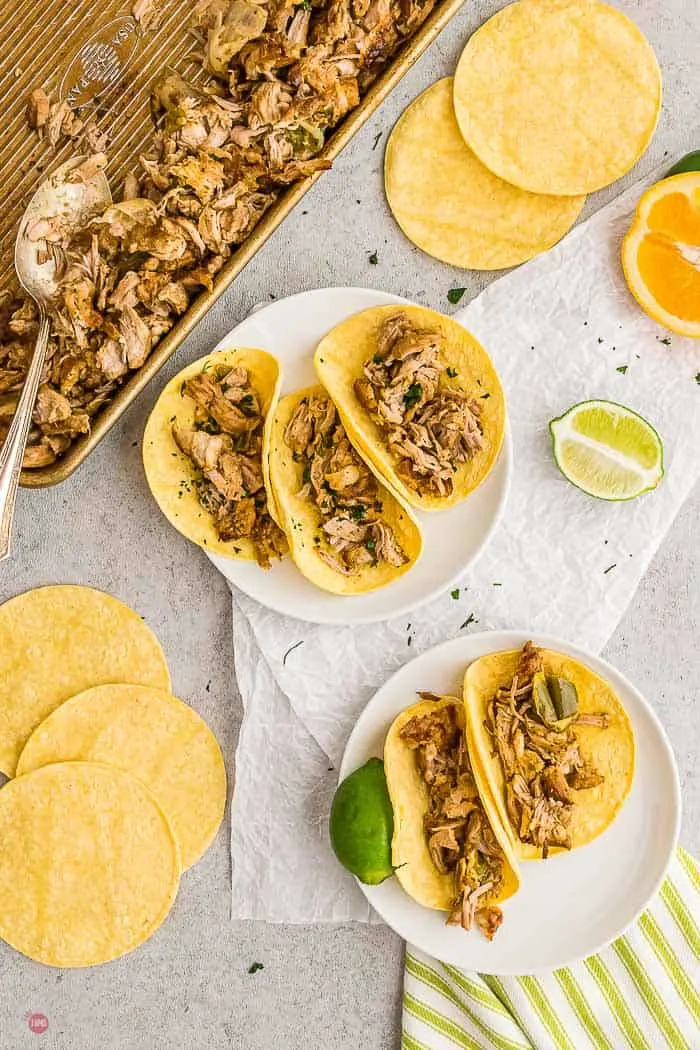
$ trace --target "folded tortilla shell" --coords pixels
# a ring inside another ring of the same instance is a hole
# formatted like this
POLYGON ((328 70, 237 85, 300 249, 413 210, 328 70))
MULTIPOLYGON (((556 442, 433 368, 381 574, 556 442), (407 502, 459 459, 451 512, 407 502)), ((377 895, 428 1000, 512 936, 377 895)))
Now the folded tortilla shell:
POLYGON ((276 503, 289 544, 292 558, 303 575, 318 587, 339 595, 361 594, 386 586, 402 576, 416 563, 422 551, 422 537, 418 526, 410 511, 385 487, 382 493, 382 518, 393 530, 398 542, 408 557, 408 561, 402 566, 393 566, 384 561, 347 576, 337 572, 320 558, 315 540, 320 534, 322 515, 312 500, 300 498, 299 492, 303 485, 303 464, 294 461, 292 451, 284 440, 284 431, 303 397, 328 396, 322 386, 313 386, 284 397, 278 403, 271 422, 269 452, 269 467, 271 484, 276 503))
POLYGON ((170 380, 157 400, 146 425, 143 441, 143 463, 149 487, 162 512, 174 527, 187 538, 211 552, 235 559, 256 560, 254 543, 248 538, 223 541, 217 534, 212 516, 200 503, 195 482, 198 476, 193 461, 180 450, 172 434, 172 424, 193 426, 196 406, 192 399, 183 395, 183 385, 187 379, 218 366, 242 367, 248 370, 252 387, 258 396, 265 421, 263 432, 262 469, 270 515, 276 520, 274 503, 271 497, 266 455, 270 413, 277 401, 281 380, 281 370, 277 359, 264 350, 248 348, 231 348, 214 352, 192 363, 170 380))
POLYGON ((503 443, 506 421, 505 398, 497 373, 486 351, 470 333, 455 321, 427 308, 412 305, 373 307, 353 315, 330 331, 318 345, 314 360, 317 375, 335 403, 348 435, 365 460, 373 466, 386 484, 411 506, 430 511, 445 509, 463 500, 488 476, 496 461, 503 443), (361 376, 364 363, 375 354, 379 329, 387 318, 398 312, 404 313, 415 326, 439 331, 445 339, 444 365, 456 373, 453 378, 445 377, 445 384, 464 390, 480 400, 482 425, 485 439, 484 447, 466 462, 459 465, 454 477, 452 494, 443 497, 420 493, 402 480, 396 470, 396 460, 379 428, 355 394, 354 383, 361 376))
MULTIPOLYGON (((569 679, 577 688, 579 713, 608 713, 610 725, 605 729, 583 725, 574 727, 582 753, 606 779, 596 787, 573 792, 576 800, 569 829, 574 849, 588 844, 605 831, 617 816, 631 789, 635 765, 635 741, 631 722, 619 698, 609 684, 577 660, 563 654, 544 649, 539 650, 543 658, 545 673, 569 679)), ((521 649, 490 654, 473 662, 467 670, 464 682, 464 694, 470 751, 475 755, 474 766, 479 790, 488 791, 495 801, 499 818, 509 835, 516 856, 521 860, 541 860, 541 848, 520 840, 509 818, 505 801, 505 781, 499 757, 494 753, 491 739, 485 727, 488 705, 500 686, 509 685, 518 666, 521 649)), ((559 847, 552 847, 549 853, 564 852, 559 847)))
MULTIPOLYGON (((392 862, 395 867, 395 875, 407 894, 423 906, 437 910, 450 911, 454 900, 454 880, 451 873, 441 874, 431 860, 424 829, 423 819, 428 809, 428 793, 427 786, 416 765, 415 754, 402 740, 400 734, 404 726, 414 717, 442 707, 456 705, 458 710, 462 710, 462 702, 452 697, 442 697, 438 700, 423 700, 409 707, 394 720, 387 735, 384 748, 384 762, 386 778, 394 815, 394 834, 392 842, 392 862)), ((495 807, 488 793, 488 783, 484 794, 474 769, 474 776, 483 806, 496 838, 504 853, 504 885, 499 896, 490 903, 501 903, 517 891, 520 881, 516 860, 509 838, 496 815, 495 807)))

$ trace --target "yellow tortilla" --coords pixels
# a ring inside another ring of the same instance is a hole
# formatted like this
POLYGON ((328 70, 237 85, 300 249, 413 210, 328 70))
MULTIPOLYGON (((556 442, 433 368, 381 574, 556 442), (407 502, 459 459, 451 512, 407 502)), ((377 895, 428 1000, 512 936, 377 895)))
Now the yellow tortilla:
POLYGON ((430 86, 404 112, 391 133, 385 153, 385 189, 390 208, 405 235, 422 250, 450 265, 486 271, 518 265, 555 244, 572 226, 585 203, 585 196, 570 197, 534 194, 519 189, 496 176, 483 165, 463 139, 454 114, 452 78, 446 78, 430 86))
POLYGON ((91 686, 115 682, 125 682, 170 691, 170 678, 164 655, 156 638, 137 613, 111 596, 86 586, 44 586, 17 596, 0 606, 0 771, 13 777, 20 753, 30 734, 60 703, 91 686))
POLYGON ((148 485, 163 514, 182 535, 211 552, 235 559, 256 560, 254 543, 248 538, 224 541, 219 538, 212 517, 199 501, 195 483, 197 472, 193 463, 178 447, 172 435, 173 422, 191 426, 194 420, 195 402, 181 393, 184 381, 202 372, 221 365, 247 368, 251 384, 259 398, 264 418, 262 468, 270 514, 277 521, 276 512, 270 490, 266 450, 269 439, 268 420, 278 398, 281 381, 281 371, 278 360, 264 350, 245 348, 232 348, 217 351, 192 363, 175 376, 166 386, 159 397, 146 424, 143 441, 143 462, 148 485))
MULTIPOLYGON (((608 683, 579 662, 565 655, 548 650, 539 650, 543 657, 545 673, 567 678, 576 686, 580 713, 608 713, 611 724, 605 729, 587 726, 575 726, 575 733, 581 744, 581 752, 606 779, 596 787, 573 792, 576 800, 569 831, 574 849, 591 842, 614 821, 631 789, 635 765, 635 741, 631 722, 619 698, 608 683)), ((509 819, 505 801, 505 782, 499 757, 493 751, 490 738, 484 726, 488 704, 500 686, 510 684, 519 662, 521 649, 490 654, 472 663, 465 674, 464 690, 470 751, 475 755, 475 771, 479 790, 489 791, 495 801, 499 819, 508 832, 516 855, 521 860, 541 860, 541 849, 531 844, 521 842, 509 819)), ((562 852, 559 847, 552 847, 549 853, 562 852)))
POLYGON ((143 943, 162 924, 176 897, 180 875, 178 846, 166 819, 150 791, 137 779, 112 766, 94 763, 70 763, 53 764, 7 783, 0 791, 0 936, 18 951, 45 965, 68 967, 90 966, 116 959, 143 943))
MULTIPOLYGON (((389 730, 384 747, 384 766, 394 819, 394 834, 392 842, 392 861, 397 879, 408 894, 421 905, 438 910, 451 911, 454 899, 454 880, 452 874, 439 873, 430 856, 423 824, 424 816, 428 810, 429 799, 427 787, 416 765, 415 754, 401 739, 401 730, 412 718, 438 708, 454 705, 461 711, 462 702, 452 697, 442 697, 437 701, 423 700, 409 707, 396 718, 389 730)), ((474 769, 474 776, 481 799, 495 836, 505 855, 504 868, 504 885, 500 894, 492 903, 499 903, 517 892, 520 881, 516 859, 507 834, 494 817, 493 803, 487 803, 474 769)))
POLYGON ((90 689, 65 702, 35 729, 24 747, 17 766, 17 776, 56 762, 90 761, 112 764, 139 778, 153 793, 164 811, 179 845, 183 871, 195 863, 209 846, 223 818, 226 799, 226 775, 222 756, 217 741, 206 724, 192 708, 168 693, 138 686, 106 685, 90 689))
POLYGON ((535 193, 573 196, 593 192, 617 180, 633 167, 647 148, 653 136, 661 106, 661 74, 652 48, 636 25, 620 11, 597 0, 521 0, 502 9, 474 33, 464 49, 455 74, 454 99, 457 121, 466 143, 492 172, 518 187, 535 193))
POLYGON ((433 511, 445 509, 465 499, 488 476, 496 461, 504 439, 506 417, 505 398, 497 373, 487 353, 472 335, 455 321, 434 311, 414 305, 401 306, 393 305, 372 308, 355 314, 331 330, 320 343, 315 354, 314 363, 318 377, 336 405, 343 424, 353 444, 386 484, 406 503, 424 510, 433 511), (398 312, 404 312, 415 326, 439 331, 445 339, 444 365, 458 373, 453 378, 445 377, 444 384, 463 390, 481 401, 481 422, 486 440, 484 447, 465 463, 460 464, 454 476, 454 491, 448 496, 421 495, 402 480, 395 470, 396 460, 375 422, 356 396, 353 383, 362 375, 363 364, 375 353, 378 332, 386 318, 398 312))
POLYGON ((323 515, 312 501, 299 498, 298 494, 303 485, 303 465, 295 461, 291 450, 284 440, 284 431, 303 397, 326 395, 325 389, 315 385, 285 397, 279 401, 271 423, 269 462, 272 489, 293 560, 303 575, 318 587, 339 595, 349 595, 365 593, 388 585, 408 571, 418 561, 422 548, 422 538, 418 525, 410 512, 385 488, 382 495, 382 517, 392 528, 398 542, 409 559, 403 566, 395 567, 385 562, 362 569, 352 576, 346 576, 335 571, 318 556, 318 548, 314 541, 318 534, 323 515))

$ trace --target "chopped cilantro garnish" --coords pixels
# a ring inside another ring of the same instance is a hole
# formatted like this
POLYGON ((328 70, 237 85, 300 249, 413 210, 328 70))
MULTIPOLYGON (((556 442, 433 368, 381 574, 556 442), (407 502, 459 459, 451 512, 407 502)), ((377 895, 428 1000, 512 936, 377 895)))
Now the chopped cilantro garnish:
POLYGON ((212 362, 211 360, 206 362, 202 368, 201 372, 204 373, 208 372, 211 368, 212 366, 212 362))
POLYGON ((617 366, 616 370, 618 373, 625 374, 627 373, 628 367, 627 365, 617 366))
POLYGON ((373 356, 373 363, 377 364, 381 364, 383 362, 383 358, 381 354, 376 352, 373 356))
POLYGON ((460 595, 460 588, 455 588, 449 593, 451 593, 451 597, 454 601, 455 600, 459 599, 460 595))
POLYGON ((349 509, 349 514, 352 519, 357 521, 362 519, 365 517, 367 508, 361 504, 354 504, 349 509))
POLYGON ((406 408, 411 408, 419 402, 423 394, 423 389, 421 384, 417 383, 412 383, 409 387, 404 395, 404 401, 406 408))
POLYGON ((376 250, 369 255, 369 263, 372 265, 378 265, 378 254, 376 250))
POLYGON ((372 539, 368 539, 365 543, 365 547, 370 553, 374 554, 376 549, 376 542, 372 539))
POLYGON ((253 974, 264 969, 264 964, 258 962, 254 962, 248 969, 248 974, 253 974))
POLYGON ((252 394, 246 394, 239 402, 238 404, 244 415, 249 416, 253 415, 255 411, 254 407, 253 396, 252 394))
POLYGON ((457 369, 453 368, 454 367, 449 366, 446 370, 448 377, 453 378, 454 378, 459 374, 457 369))
POLYGON ((695 375, 695 380, 696 384, 700 385, 700 372, 695 375))
POLYGON ((311 473, 310 468, 308 465, 303 469, 302 479, 304 483, 308 483, 311 479, 311 473))
POLYGON ((454 305, 458 303, 466 292, 465 286, 460 288, 453 288, 448 291, 447 296, 449 302, 454 305))

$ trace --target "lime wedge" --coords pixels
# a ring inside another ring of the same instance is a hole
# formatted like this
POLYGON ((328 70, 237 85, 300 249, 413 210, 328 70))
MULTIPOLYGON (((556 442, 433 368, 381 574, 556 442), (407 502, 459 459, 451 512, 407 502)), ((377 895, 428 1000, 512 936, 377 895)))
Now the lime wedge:
POLYGON ((630 500, 657 486, 663 475, 663 448, 660 436, 647 420, 629 408, 610 401, 597 400, 581 402, 550 422, 554 458, 563 475, 573 484, 588 494, 600 499, 615 501, 630 500))

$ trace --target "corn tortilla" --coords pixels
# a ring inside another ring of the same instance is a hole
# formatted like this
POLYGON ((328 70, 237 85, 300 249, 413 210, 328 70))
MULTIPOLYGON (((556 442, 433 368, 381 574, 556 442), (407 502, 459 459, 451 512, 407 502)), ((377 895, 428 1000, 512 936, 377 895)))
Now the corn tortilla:
POLYGON ((387 486, 409 505, 428 511, 447 509, 464 499, 488 476, 498 457, 504 438, 506 419, 505 397, 497 373, 486 351, 468 331, 452 319, 423 307, 409 305, 375 307, 355 314, 331 330, 318 345, 314 360, 317 375, 334 402, 350 439, 366 461, 370 463, 387 486), (397 312, 404 313, 415 327, 439 332, 446 343, 442 363, 453 370, 455 376, 445 379, 445 385, 461 389, 480 399, 481 413, 480 419, 485 439, 484 446, 467 461, 459 464, 454 476, 452 493, 446 497, 421 493, 404 482, 396 471, 397 460, 375 422, 355 394, 354 383, 362 374, 363 365, 376 351, 378 332, 386 319, 397 312))
POLYGON ((535 193, 573 196, 593 192, 617 180, 633 167, 647 148, 654 133, 661 106, 661 75, 653 50, 637 26, 620 11, 597 0, 521 0, 502 9, 474 33, 464 49, 455 74, 454 95, 456 118, 466 143, 492 172, 518 187, 535 193))
POLYGON ((17 766, 17 776, 56 762, 88 761, 112 764, 140 778, 153 793, 165 813, 179 845, 183 871, 195 863, 209 846, 223 818, 226 799, 226 775, 220 748, 208 726, 192 708, 170 694, 143 687, 117 684, 92 688, 65 702, 34 730, 23 750, 17 766))
MULTIPOLYGON (((575 685, 578 696, 578 708, 581 713, 607 713, 610 725, 605 729, 585 725, 577 726, 575 731, 583 753, 604 777, 603 784, 573 793, 575 802, 569 829, 573 849, 584 846, 603 833, 619 813, 632 787, 635 765, 635 741, 631 722, 619 698, 608 683, 578 661, 566 655, 541 649, 545 673, 565 678, 575 685)), ((464 682, 464 693, 470 751, 475 755, 474 765, 478 787, 494 797, 500 821, 509 833, 516 856, 522 860, 541 860, 541 848, 521 841, 512 826, 505 803, 505 781, 499 757, 494 752, 491 739, 484 725, 488 705, 499 687, 510 684, 520 661, 521 649, 490 654, 473 662, 467 670, 464 682)), ((550 847, 550 853, 563 852, 559 847, 550 847)))
POLYGON ((151 792, 140 781, 117 768, 97 763, 72 762, 50 765, 6 783, 0 793, 0 937, 23 954, 46 965, 69 967, 91 966, 118 958, 144 942, 161 924, 173 904, 179 884, 180 870, 178 847, 167 820, 151 792))
POLYGON ((382 518, 393 530, 399 544, 409 559, 403 566, 394 566, 385 561, 362 569, 350 576, 346 576, 336 571, 319 557, 316 540, 322 520, 321 512, 313 501, 300 498, 298 494, 303 485, 303 466, 294 460, 292 451, 284 440, 284 431, 303 397, 328 397, 322 386, 313 386, 284 397, 278 403, 270 429, 270 477, 275 499, 289 543, 292 557, 299 570, 316 586, 339 595, 348 595, 364 593, 386 586, 404 574, 417 562, 422 549, 422 537, 418 525, 410 512, 386 488, 382 492, 382 518))
MULTIPOLYGON (((429 809, 429 796, 427 786, 417 767, 415 753, 402 740, 401 731, 412 718, 446 706, 455 705, 458 710, 463 710, 462 702, 454 697, 442 697, 437 700, 422 700, 403 711, 392 724, 386 738, 384 749, 384 762, 386 777, 394 815, 394 833, 392 843, 392 861, 397 879, 409 896, 425 907, 447 911, 452 909, 455 894, 453 873, 440 873, 431 858, 425 834, 424 819, 429 809)), ((504 853, 504 884, 494 903, 500 903, 517 892, 520 882, 516 859, 508 835, 496 816, 493 801, 483 793, 475 775, 481 801, 495 836, 504 853)))
POLYGON ((145 427, 142 452, 146 479, 154 497, 164 515, 182 535, 209 551, 234 559, 256 560, 255 547, 250 537, 224 541, 217 534, 212 516, 200 503, 196 486, 197 472, 192 460, 181 451, 172 435, 173 423, 191 427, 194 421, 195 402, 182 394, 183 382, 192 377, 217 366, 240 367, 248 370, 252 387, 258 396, 264 418, 262 468, 270 515, 277 521, 277 513, 271 496, 266 452, 269 414, 277 402, 281 381, 281 371, 278 361, 266 351, 252 348, 231 348, 214 352, 192 363, 171 379, 158 398, 145 427))
POLYGON ((156 638, 137 613, 113 597, 88 587, 66 585, 42 587, 17 596, 0 606, 0 771, 13 777, 20 753, 30 734, 60 703, 91 686, 116 682, 126 682, 170 691, 170 679, 164 655, 156 638))
POLYGON ((572 226, 585 203, 585 196, 570 197, 534 194, 519 189, 497 177, 483 165, 463 139, 454 114, 452 78, 446 78, 429 87, 405 110, 390 135, 385 156, 385 191, 390 208, 405 235, 422 250, 448 264, 470 269, 491 270, 518 265, 555 244, 572 226))

